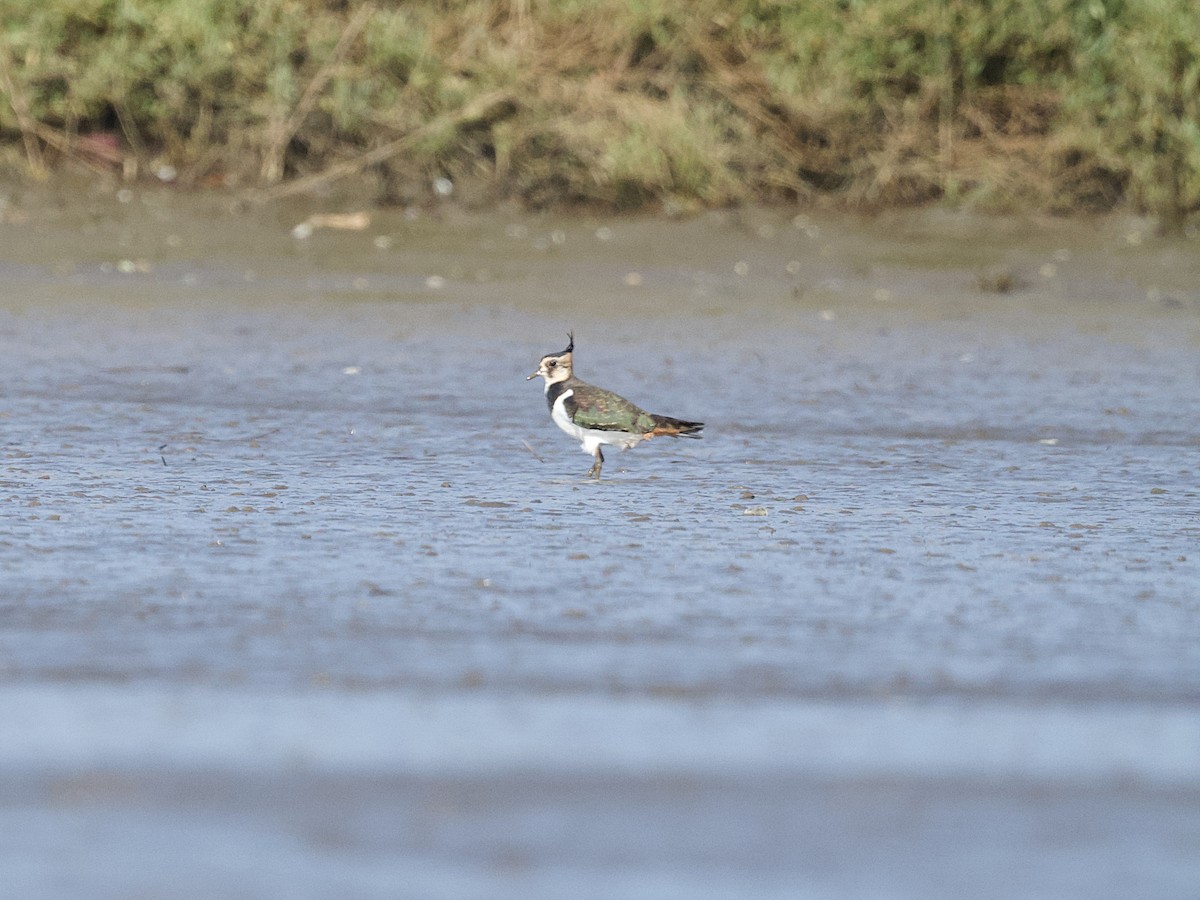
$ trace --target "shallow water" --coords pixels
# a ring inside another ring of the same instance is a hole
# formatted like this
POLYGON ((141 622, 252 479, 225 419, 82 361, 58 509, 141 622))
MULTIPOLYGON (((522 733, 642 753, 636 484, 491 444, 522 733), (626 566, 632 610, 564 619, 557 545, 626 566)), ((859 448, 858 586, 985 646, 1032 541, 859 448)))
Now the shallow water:
POLYGON ((231 213, 217 200, 153 193, 10 196, 0 228, 0 720, 0 862, 24 896, 571 897, 1191 897, 1200 878, 1200 289, 1196 241, 1159 241, 1139 221, 996 221, 933 213, 862 222, 749 212, 678 221, 380 212, 365 231, 291 236, 301 207, 231 213), (539 383, 524 381, 541 354, 561 349, 574 328, 578 374, 659 412, 706 421, 704 441, 657 440, 609 457, 601 483, 582 478, 591 461, 549 422, 539 383), (1008 293, 982 291, 999 271, 1014 284, 1008 293))

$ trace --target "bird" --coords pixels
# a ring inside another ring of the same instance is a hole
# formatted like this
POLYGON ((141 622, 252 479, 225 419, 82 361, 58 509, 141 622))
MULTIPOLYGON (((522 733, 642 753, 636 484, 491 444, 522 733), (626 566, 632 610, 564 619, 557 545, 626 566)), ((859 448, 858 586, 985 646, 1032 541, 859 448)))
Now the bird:
POLYGON ((573 374, 574 332, 568 332, 569 344, 565 350, 542 357, 537 370, 528 376, 527 381, 540 376, 544 379, 544 390, 552 421, 563 431, 580 441, 583 451, 594 457, 594 463, 586 475, 599 481, 604 460, 602 446, 607 445, 628 449, 657 435, 664 435, 700 438, 704 423, 679 419, 647 412, 615 393, 586 383, 573 374))

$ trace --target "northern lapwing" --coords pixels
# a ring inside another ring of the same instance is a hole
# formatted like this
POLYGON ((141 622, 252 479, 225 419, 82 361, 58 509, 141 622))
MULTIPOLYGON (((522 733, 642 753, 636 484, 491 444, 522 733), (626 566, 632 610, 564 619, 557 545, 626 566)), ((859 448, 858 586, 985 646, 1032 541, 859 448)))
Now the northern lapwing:
POLYGON ((537 370, 527 377, 527 381, 540 376, 544 379, 544 389, 552 420, 565 432, 580 441, 583 451, 595 457, 587 476, 599 479, 604 459, 601 446, 610 445, 628 449, 657 435, 666 435, 699 438, 704 423, 681 420, 647 412, 613 392, 585 383, 574 375, 572 358, 574 346, 573 333, 569 333, 569 345, 563 352, 543 356, 537 370))

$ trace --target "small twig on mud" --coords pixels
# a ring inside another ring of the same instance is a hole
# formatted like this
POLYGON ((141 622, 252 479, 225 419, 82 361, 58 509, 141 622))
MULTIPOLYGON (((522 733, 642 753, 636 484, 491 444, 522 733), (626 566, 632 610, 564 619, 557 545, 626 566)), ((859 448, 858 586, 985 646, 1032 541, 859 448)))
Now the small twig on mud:
POLYGON ((528 441, 522 441, 523 445, 538 462, 544 464, 545 460, 535 451, 528 441))
POLYGON ((257 441, 280 432, 282 430, 280 427, 276 427, 255 435, 239 440, 252 441, 257 441))
POLYGON ((269 183, 277 183, 283 176, 283 157, 287 146, 315 105, 321 92, 334 74, 335 69, 377 10, 375 2, 367 2, 360 7, 356 13, 347 23, 330 55, 308 83, 302 96, 284 121, 274 123, 268 145, 264 154, 261 170, 262 177, 269 183))
POLYGON ((211 437, 199 435, 192 436, 191 439, 199 442, 216 444, 227 443, 250 443, 270 436, 276 434, 282 430, 280 426, 257 434, 248 436, 218 437, 211 437))
POLYGON ((512 95, 506 91, 497 91, 483 95, 459 109, 448 112, 429 121, 410 132, 390 142, 342 163, 334 165, 320 172, 266 189, 251 191, 247 198, 260 203, 310 191, 329 182, 357 174, 370 166, 389 160, 430 135, 446 129, 460 129, 467 125, 498 120, 514 102, 512 95))

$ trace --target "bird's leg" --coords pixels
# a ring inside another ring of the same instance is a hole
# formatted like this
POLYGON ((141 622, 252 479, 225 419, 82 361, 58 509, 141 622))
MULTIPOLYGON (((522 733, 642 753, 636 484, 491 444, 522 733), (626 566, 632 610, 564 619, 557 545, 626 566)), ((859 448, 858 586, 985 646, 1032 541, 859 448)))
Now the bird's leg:
POLYGON ((596 458, 595 462, 587 474, 587 477, 593 477, 598 481, 600 477, 601 470, 604 460, 601 447, 597 446, 595 453, 596 458))

